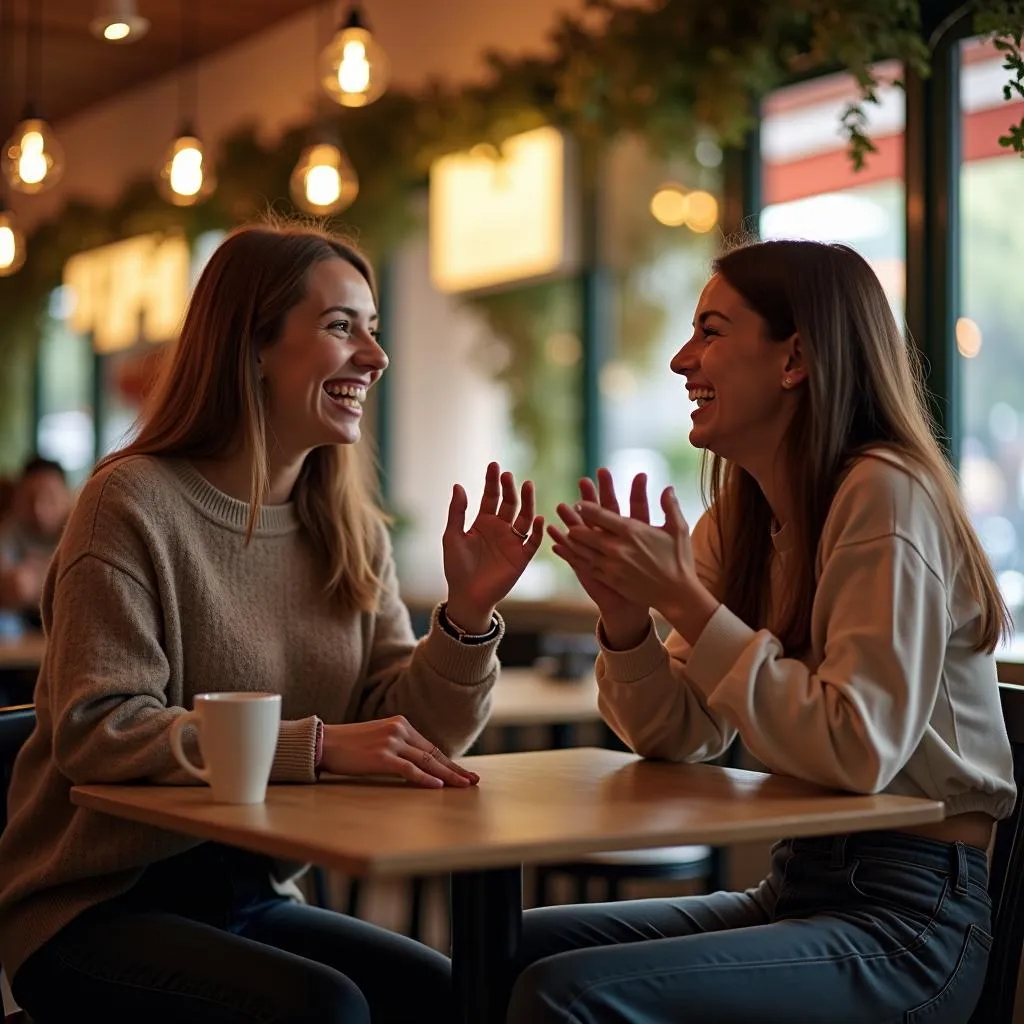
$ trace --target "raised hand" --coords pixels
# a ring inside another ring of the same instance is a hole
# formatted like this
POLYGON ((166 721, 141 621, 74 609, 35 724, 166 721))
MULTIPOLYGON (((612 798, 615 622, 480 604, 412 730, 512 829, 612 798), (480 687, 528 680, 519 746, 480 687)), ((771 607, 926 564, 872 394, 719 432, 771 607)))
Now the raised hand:
POLYGON ((489 629, 495 605, 508 594, 538 550, 543 537, 543 517, 535 515, 535 495, 532 481, 525 481, 519 494, 513 475, 492 462, 487 468, 484 489, 477 516, 467 531, 465 525, 468 500, 462 485, 454 485, 447 524, 443 537, 444 569, 449 591, 447 611, 451 621, 471 633, 484 633, 489 629))
POLYGON ((661 502, 666 518, 663 526, 654 526, 648 521, 624 517, 593 502, 581 502, 577 507, 580 523, 571 527, 566 536, 567 546, 573 558, 599 583, 635 603, 657 608, 674 602, 696 575, 688 527, 671 488, 665 488, 661 502))
POLYGON ((363 723, 325 725, 321 769, 333 774, 362 776, 371 775, 395 776, 404 779, 414 785, 430 788, 441 788, 445 786, 464 787, 474 785, 479 781, 479 776, 458 765, 421 735, 402 715, 363 723))
MULTIPOLYGON (((649 627, 649 606, 630 599, 604 581, 592 570, 589 560, 577 556, 566 533, 551 525, 547 530, 554 542, 553 551, 571 566, 584 589, 598 607, 606 640, 612 647, 623 649, 634 646, 642 639, 649 627)), ((620 508, 611 474, 607 469, 599 469, 597 485, 586 477, 579 484, 582 502, 598 506, 618 517, 620 508)), ((645 474, 638 474, 633 480, 630 492, 630 519, 649 525, 650 520, 645 474)), ((556 510, 570 532, 586 525, 577 508, 562 503, 556 510)))
POLYGON ((666 523, 659 527, 631 518, 625 518, 593 502, 581 502, 577 508, 582 524, 570 526, 566 538, 568 552, 598 583, 634 603, 657 609, 688 642, 694 643, 717 608, 719 603, 698 577, 688 527, 672 488, 666 488, 660 497, 666 523))

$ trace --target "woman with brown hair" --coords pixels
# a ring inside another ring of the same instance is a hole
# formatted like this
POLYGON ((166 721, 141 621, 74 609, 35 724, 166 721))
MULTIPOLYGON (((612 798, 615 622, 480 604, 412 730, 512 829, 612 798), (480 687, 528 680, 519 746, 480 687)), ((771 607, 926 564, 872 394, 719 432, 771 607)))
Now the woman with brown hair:
POLYGON ((690 441, 711 456, 709 508, 691 534, 670 488, 661 497, 664 525, 651 524, 644 477, 633 480, 629 516, 620 515, 610 475, 581 483, 582 502, 558 508, 566 529, 550 528, 557 553, 567 560, 600 610, 598 673, 602 714, 622 739, 643 756, 693 762, 716 758, 738 738, 770 771, 857 793, 897 793, 944 801, 947 817, 939 826, 781 841, 773 849, 770 875, 748 892, 531 911, 526 918, 521 972, 512 997, 509 1024, 696 1022, 965 1022, 981 992, 991 940, 986 855, 994 821, 1011 813, 1015 796, 1010 749, 1002 722, 993 651, 1010 622, 992 572, 962 506, 953 474, 933 437, 918 371, 873 271, 847 246, 783 241, 749 245, 720 257, 698 303, 692 336, 671 361, 695 403, 690 441), (653 607, 673 629, 663 644, 649 616, 653 607))
POLYGON ((215 252, 197 283, 178 342, 132 444, 103 460, 82 492, 47 578, 42 604, 48 647, 35 692, 38 726, 18 757, 9 796, 9 824, 0 842, 0 955, 19 1003, 39 1022, 69 1020, 89 1006, 106 1020, 140 1022, 346 1022, 451 1021, 450 962, 440 954, 396 934, 295 900, 294 866, 77 808, 68 799, 73 784, 133 782, 188 783, 171 752, 170 729, 201 690, 272 691, 282 697, 282 720, 270 782, 314 783, 321 771, 349 775, 392 775, 423 787, 470 786, 478 779, 448 758, 470 744, 486 720, 503 626, 495 610, 538 549, 543 531, 529 481, 518 494, 511 475, 489 466, 479 513, 467 531, 465 491, 456 485, 442 542, 449 600, 435 609, 429 634, 416 644, 399 592, 383 516, 376 503, 365 445, 359 445, 364 401, 389 363, 378 341, 378 315, 371 267, 356 249, 325 233, 301 228, 250 227, 232 233, 215 252))

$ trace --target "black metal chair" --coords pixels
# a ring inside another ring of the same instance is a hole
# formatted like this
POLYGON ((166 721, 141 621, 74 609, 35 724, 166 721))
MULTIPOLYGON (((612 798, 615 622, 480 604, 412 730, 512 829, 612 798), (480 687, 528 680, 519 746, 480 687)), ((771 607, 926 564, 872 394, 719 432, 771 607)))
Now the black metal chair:
POLYGON ((0 707, 0 783, 2 783, 2 802, 0 802, 0 834, 5 829, 7 821, 7 794, 12 775, 14 760, 19 750, 34 728, 35 722, 34 706, 30 704, 17 705, 0 707))
MULTIPOLYGON (((7 794, 12 775, 14 761, 20 748, 31 733, 35 725, 35 711, 31 704, 0 707, 0 783, 2 783, 2 799, 0 799, 0 834, 7 825, 7 794)), ((18 1012, 5 1017, 6 1024, 30 1024, 24 1013, 18 1012)))
POLYGON ((624 883, 639 880, 677 880, 708 879, 708 890, 714 891, 724 886, 724 852, 717 848, 699 845, 622 851, 591 855, 576 862, 539 866, 536 871, 536 905, 549 906, 551 882, 557 877, 565 877, 573 881, 573 902, 584 903, 590 899, 590 882, 595 881, 602 883, 603 892, 599 898, 608 901, 618 901, 621 897, 621 888, 624 883))
POLYGON ((1016 804, 1010 817, 998 823, 990 867, 990 891, 994 906, 994 937, 985 984, 979 1003, 971 1019, 972 1024, 1013 1024, 1015 1000, 1024 942, 1024 812, 1024 686, 1001 683, 999 687, 1003 714, 1013 753, 1014 776, 1018 793, 1016 804))

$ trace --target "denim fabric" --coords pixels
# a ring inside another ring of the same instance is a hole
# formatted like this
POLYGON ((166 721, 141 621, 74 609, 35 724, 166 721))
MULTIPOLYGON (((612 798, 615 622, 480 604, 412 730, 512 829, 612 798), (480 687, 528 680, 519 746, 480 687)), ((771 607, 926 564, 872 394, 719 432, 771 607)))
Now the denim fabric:
POLYGON ((520 970, 511 1001, 507 1024, 802 1024, 964 1024, 981 993, 992 938, 986 855, 979 849, 896 832, 877 832, 825 838, 786 840, 773 849, 771 875, 757 888, 741 893, 538 909, 526 913, 520 970))
POLYGON ((449 959, 410 939, 335 912, 306 906, 276 895, 269 881, 269 864, 262 858, 215 844, 208 844, 152 867, 126 896, 88 911, 67 926, 25 962, 11 983, 15 998, 37 1024, 58 1024, 86 1017, 116 1024, 343 1024, 425 1024, 450 1024, 455 1019, 449 959))

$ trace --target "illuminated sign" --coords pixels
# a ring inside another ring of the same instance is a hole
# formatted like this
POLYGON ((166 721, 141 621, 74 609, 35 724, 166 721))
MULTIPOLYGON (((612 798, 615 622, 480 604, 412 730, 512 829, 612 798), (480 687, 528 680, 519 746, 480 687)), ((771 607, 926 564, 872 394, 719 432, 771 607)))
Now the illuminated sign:
POLYGON ((78 333, 92 332, 94 349, 101 354, 133 347, 140 340, 153 343, 165 342, 177 336, 187 304, 190 284, 190 253, 187 241, 180 235, 150 234, 129 239, 75 255, 64 266, 63 284, 69 293, 69 326, 78 333))
POLYGON ((544 127, 515 136, 505 141, 500 154, 492 147, 479 146, 470 151, 446 156, 434 162, 430 174, 429 228, 431 277, 435 287, 446 294, 474 290, 552 274, 567 269, 573 260, 571 231, 567 211, 567 155, 565 138, 556 128, 544 127))

